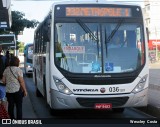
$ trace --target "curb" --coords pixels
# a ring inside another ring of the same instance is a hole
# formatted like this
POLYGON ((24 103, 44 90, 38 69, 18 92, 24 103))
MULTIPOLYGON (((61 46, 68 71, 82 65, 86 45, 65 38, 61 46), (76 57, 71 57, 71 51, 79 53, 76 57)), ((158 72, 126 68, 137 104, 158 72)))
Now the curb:
POLYGON ((139 108, 135 108, 137 109, 148 114, 157 118, 160 118, 160 108, 158 108, 149 104, 148 103, 147 107, 139 108))
MULTIPOLYGON (((148 114, 157 118, 160 118, 160 107, 156 107, 151 104, 149 104, 145 107, 143 107, 135 108, 143 112, 148 114)), ((149 89, 156 90, 160 91, 160 85, 149 84, 149 89)))
POLYGON ((158 90, 160 91, 160 85, 149 84, 149 89, 158 90))

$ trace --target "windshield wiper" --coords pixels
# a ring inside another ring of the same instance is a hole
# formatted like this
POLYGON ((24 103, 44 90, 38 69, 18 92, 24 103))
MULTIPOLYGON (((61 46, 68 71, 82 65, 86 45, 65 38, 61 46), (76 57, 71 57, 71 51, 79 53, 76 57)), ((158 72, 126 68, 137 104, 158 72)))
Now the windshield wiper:
POLYGON ((97 44, 98 58, 99 56, 99 45, 98 32, 98 26, 97 29, 97 38, 85 23, 84 23, 79 19, 76 20, 77 22, 87 34, 88 32, 89 34, 90 39, 92 36, 93 40, 95 40, 97 44))
POLYGON ((124 20, 123 19, 119 20, 119 21, 116 26, 111 33, 107 39, 106 26, 105 29, 105 44, 106 50, 106 54, 107 56, 108 52, 107 42, 108 44, 113 37, 120 27, 122 23, 124 20))
POLYGON ((107 40, 107 36, 106 27, 105 28, 105 43, 106 51, 106 55, 108 51, 107 43, 108 43, 106 40, 107 40))
POLYGON ((106 41, 105 42, 105 43, 109 43, 109 42, 118 30, 124 20, 122 19, 121 19, 113 30, 106 41))
MULTIPOLYGON (((97 43, 97 47, 98 57, 99 59, 99 53, 100 55, 99 50, 99 40, 97 39, 97 42, 96 40, 97 43)), ((97 36, 98 39, 98 27, 97 28, 97 36)))
POLYGON ((86 33, 90 33, 89 34, 90 39, 91 37, 96 41, 98 42, 98 39, 89 28, 88 26, 79 19, 76 20, 77 22, 83 29, 86 33))

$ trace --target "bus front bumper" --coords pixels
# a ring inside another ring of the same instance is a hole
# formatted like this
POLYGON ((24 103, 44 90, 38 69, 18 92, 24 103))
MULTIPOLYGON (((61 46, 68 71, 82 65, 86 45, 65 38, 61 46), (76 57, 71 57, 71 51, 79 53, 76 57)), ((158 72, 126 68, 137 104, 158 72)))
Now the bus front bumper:
POLYGON ((26 67, 25 69, 25 73, 28 74, 32 74, 33 72, 33 68, 31 67, 26 67))
POLYGON ((67 95, 59 92, 52 89, 51 92, 51 99, 52 97, 51 104, 51 108, 56 109, 81 109, 86 108, 93 109, 96 103, 111 103, 113 108, 117 108, 134 107, 142 107, 147 106, 148 102, 148 88, 147 88, 142 91, 138 93, 134 94, 134 93, 123 94, 115 95, 77 95, 71 94, 73 95, 67 95))

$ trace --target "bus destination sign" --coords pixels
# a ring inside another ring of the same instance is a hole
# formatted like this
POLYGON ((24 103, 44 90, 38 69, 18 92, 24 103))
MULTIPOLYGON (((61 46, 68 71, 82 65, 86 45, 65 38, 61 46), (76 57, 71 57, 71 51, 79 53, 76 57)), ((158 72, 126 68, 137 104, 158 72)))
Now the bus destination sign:
POLYGON ((131 17, 131 9, 129 8, 121 8, 105 7, 106 8, 102 7, 103 8, 99 7, 66 7, 66 16, 69 17, 78 17, 76 16, 81 17, 131 17))

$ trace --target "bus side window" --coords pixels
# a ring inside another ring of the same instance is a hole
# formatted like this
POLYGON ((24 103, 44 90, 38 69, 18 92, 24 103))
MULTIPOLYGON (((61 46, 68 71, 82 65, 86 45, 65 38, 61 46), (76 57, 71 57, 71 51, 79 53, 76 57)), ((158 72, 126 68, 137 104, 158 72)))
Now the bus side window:
POLYGON ((49 53, 50 46, 50 42, 46 42, 46 53, 49 53))

